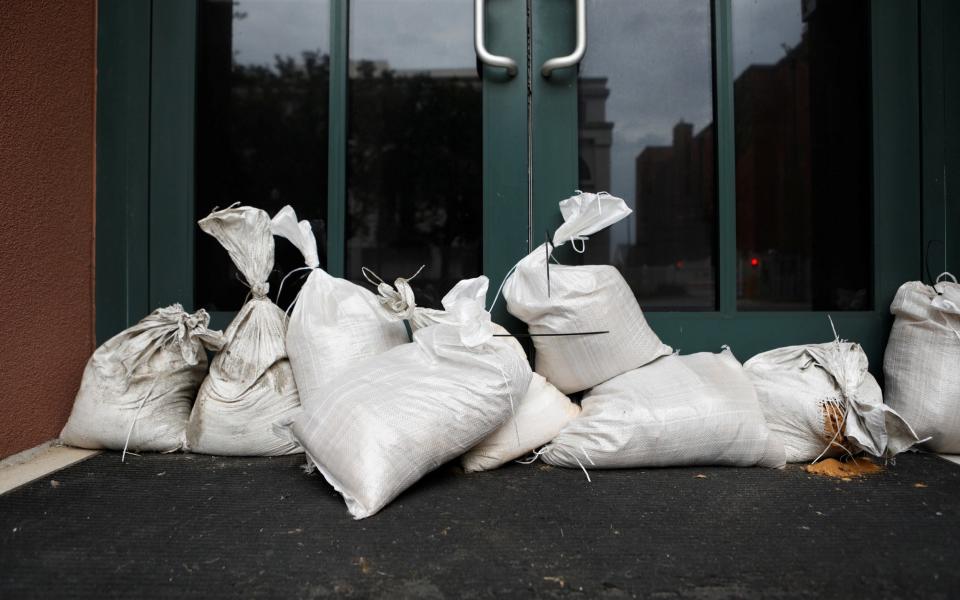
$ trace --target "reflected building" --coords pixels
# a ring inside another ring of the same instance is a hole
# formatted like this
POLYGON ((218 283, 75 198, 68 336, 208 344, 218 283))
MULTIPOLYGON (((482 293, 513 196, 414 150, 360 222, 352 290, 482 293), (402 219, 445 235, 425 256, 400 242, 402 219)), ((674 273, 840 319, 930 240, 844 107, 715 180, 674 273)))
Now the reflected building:
MULTIPOLYGON (((608 191, 615 194, 616 190, 611 190, 611 154, 613 139, 614 123, 607 120, 606 104, 610 94, 607 77, 579 77, 578 82, 578 116, 579 128, 578 149, 579 153, 578 174, 578 184, 581 191, 592 192, 608 191)), ((611 254, 611 233, 609 228, 590 235, 592 242, 586 245, 585 254, 576 258, 586 263, 603 264, 615 261, 611 254)))
POLYGON ((630 250, 636 254, 632 261, 658 270, 659 289, 642 289, 648 295, 668 295, 682 291, 687 295, 706 298, 713 295, 712 260, 716 226, 715 207, 715 136, 712 122, 695 135, 693 125, 682 120, 673 127, 671 145, 645 147, 635 159, 636 187, 636 243, 630 250))
POLYGON ((868 2, 824 1, 801 3, 802 34, 793 47, 783 43, 783 56, 771 64, 747 64, 734 83, 735 113, 738 274, 739 305, 750 309, 859 310, 870 306, 870 273, 872 222, 865 216, 871 214, 871 117, 870 72, 869 6, 868 2))
POLYGON ((583 191, 610 191, 611 179, 610 158, 614 124, 608 121, 606 115, 606 103, 610 94, 607 77, 581 77, 578 82, 579 150, 579 184, 583 191))

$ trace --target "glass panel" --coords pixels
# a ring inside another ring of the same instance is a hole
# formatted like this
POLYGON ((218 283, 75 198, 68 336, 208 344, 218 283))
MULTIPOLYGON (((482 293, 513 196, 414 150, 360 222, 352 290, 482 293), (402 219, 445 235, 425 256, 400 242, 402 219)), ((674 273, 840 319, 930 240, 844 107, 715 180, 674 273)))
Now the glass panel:
POLYGON ((734 96, 735 100, 738 308, 764 310, 865 310, 871 307, 871 100, 869 33, 869 3, 865 0, 733 0, 734 96))
MULTIPOLYGON (((293 206, 301 219, 311 220, 324 264, 327 184, 327 147, 329 59, 329 9, 328 0, 203 0, 199 6, 199 53, 197 89, 195 218, 205 217, 214 207, 224 208, 235 202, 264 209, 271 215, 287 203, 293 206)), ((219 242, 196 229, 195 305, 212 310, 236 310, 242 305, 247 289, 239 282, 237 271, 219 242)), ((282 275, 303 265, 303 259, 293 246, 281 240, 276 243, 275 269, 270 281, 272 298, 276 294, 282 275)), ((292 301, 299 286, 294 275, 286 282, 279 304, 284 307, 292 301)))
POLYGON ((581 261, 613 264, 620 269, 645 309, 697 310, 716 309, 716 197, 711 2, 707 0, 591 0, 587 2, 589 48, 579 70, 579 180, 582 191, 607 191, 626 200, 634 211, 631 217, 592 237, 581 261))
POLYGON ((347 165, 346 277, 362 282, 361 267, 368 267, 387 280, 410 275, 426 265, 414 284, 419 305, 439 307, 440 298, 461 278, 478 276, 482 271, 482 91, 472 43, 472 3, 467 0, 406 0, 354 0, 350 7, 349 123, 347 165))

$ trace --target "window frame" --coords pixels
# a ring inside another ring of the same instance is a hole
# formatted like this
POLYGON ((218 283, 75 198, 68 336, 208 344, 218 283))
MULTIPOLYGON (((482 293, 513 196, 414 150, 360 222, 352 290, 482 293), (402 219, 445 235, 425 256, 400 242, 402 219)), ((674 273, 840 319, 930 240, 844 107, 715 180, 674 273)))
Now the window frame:
MULTIPOLYGON (((180 300, 189 309, 193 308, 192 270, 193 260, 193 155, 193 142, 196 0, 101 0, 98 15, 97 180, 97 338, 101 341, 137 321, 157 306, 180 300)), ((484 119, 501 119, 502 126, 484 128, 484 178, 503 180, 499 189, 485 189, 484 265, 512 264, 540 240, 538 233, 556 227, 556 200, 567 196, 577 183, 577 133, 576 80, 572 70, 557 71, 548 83, 536 68, 549 57, 565 54, 572 45, 573 1, 531 4, 531 68, 526 63, 526 6, 521 2, 488 2, 488 12, 510 26, 489 30, 487 43, 523 63, 512 88, 485 85, 503 75, 495 70, 484 70, 484 119), (515 157, 523 163, 522 176, 488 163, 488 154, 513 145, 515 157), (527 219, 517 219, 518 207, 489 201, 497 193, 511 199, 528 197, 527 219), (529 158, 532 177, 527 179, 528 144, 517 144, 518 132, 528 132, 533 146, 529 158), (531 93, 528 107, 526 89, 529 72, 531 93), (545 36, 537 31, 562 32, 545 36)), ((921 186, 921 57, 925 94, 933 81, 925 74, 943 72, 943 53, 920 50, 934 43, 935 10, 925 8, 922 24, 917 0, 873 0, 871 14, 873 98, 874 310, 832 313, 840 335, 863 344, 876 371, 889 329, 888 305, 900 283, 923 277, 923 245, 935 232, 928 216, 945 201, 931 192, 933 184, 921 186)), ((715 312, 648 312, 647 317, 663 339, 685 352, 714 349, 731 342, 740 359, 776 346, 832 338, 824 312, 744 312, 736 310, 736 264, 730 0, 714 0, 717 99, 719 252, 718 257, 719 310, 715 312)), ((342 148, 346 138, 348 0, 332 0, 330 148, 342 148)), ((328 178, 329 272, 342 275, 344 241, 345 153, 331 151, 328 178)), ((937 132, 926 119, 929 95, 924 96, 923 149, 937 132)), ((230 313, 223 313, 214 325, 224 326, 230 313)), ((928 175, 928 153, 923 155, 924 177, 928 175)), ((957 215, 957 202, 951 200, 949 209, 957 215)), ((492 276, 493 290, 500 278, 492 276)))

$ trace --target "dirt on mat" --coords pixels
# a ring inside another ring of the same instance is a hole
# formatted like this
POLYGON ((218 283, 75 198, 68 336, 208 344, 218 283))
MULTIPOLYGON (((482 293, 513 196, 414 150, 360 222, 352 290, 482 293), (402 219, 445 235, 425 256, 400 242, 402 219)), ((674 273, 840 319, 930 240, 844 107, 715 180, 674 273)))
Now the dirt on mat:
POLYGON ((855 477, 861 477, 878 473, 884 470, 882 466, 865 457, 859 457, 844 462, 834 458, 828 458, 814 464, 809 465, 804 469, 809 473, 824 476, 845 479, 851 479, 855 477))

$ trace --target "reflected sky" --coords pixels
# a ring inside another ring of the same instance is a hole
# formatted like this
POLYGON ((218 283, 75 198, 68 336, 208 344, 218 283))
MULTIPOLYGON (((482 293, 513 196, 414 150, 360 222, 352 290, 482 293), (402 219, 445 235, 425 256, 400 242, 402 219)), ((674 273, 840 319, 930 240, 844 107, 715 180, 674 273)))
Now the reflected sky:
POLYGON ((750 64, 774 64, 786 55, 785 45, 790 48, 800 43, 803 27, 801 16, 801 0, 733 0, 733 17, 734 43, 733 52, 735 76, 739 76, 750 64))
MULTIPOLYGON (((712 121, 712 76, 709 2, 677 2, 673 0, 593 0, 588 3, 588 50, 581 67, 581 77, 607 77, 610 94, 606 104, 607 120, 614 123, 611 161, 611 192, 633 205, 635 198, 635 158, 647 145, 670 145, 673 126, 681 119, 693 124, 697 132, 712 121)), ((635 227, 630 218, 614 230, 615 236, 624 242, 635 227)))
MULTIPOLYGON (((475 60, 472 39, 473 14, 471 0, 450 0, 443 2, 432 0, 352 0, 350 21, 366 29, 362 39, 351 39, 351 60, 388 61, 391 67, 399 70, 422 69, 474 68, 475 60), (429 36, 423 36, 421 29, 439 23, 444 25, 429 36), (395 10, 397 5, 402 5, 402 11, 395 10)), ((247 14, 245 18, 235 20, 235 60, 248 64, 273 64, 276 53, 299 57, 304 50, 328 47, 329 29, 327 2, 316 0, 238 0, 234 10, 247 14), (284 31, 282 38, 276 35, 276 31, 284 31)))

